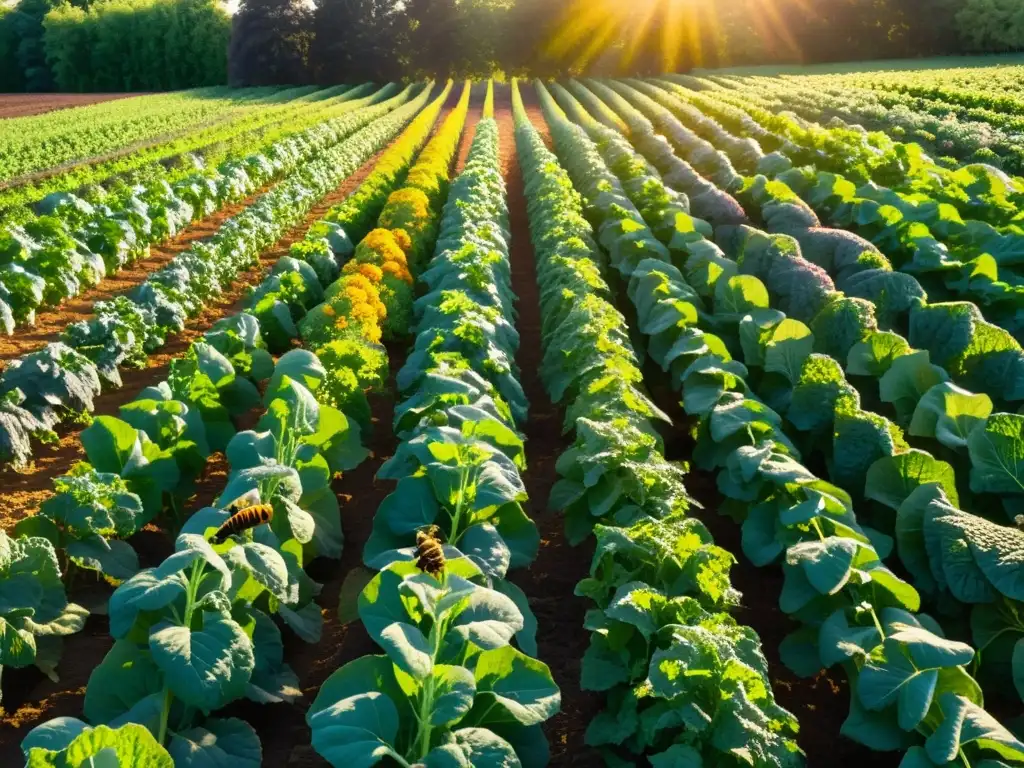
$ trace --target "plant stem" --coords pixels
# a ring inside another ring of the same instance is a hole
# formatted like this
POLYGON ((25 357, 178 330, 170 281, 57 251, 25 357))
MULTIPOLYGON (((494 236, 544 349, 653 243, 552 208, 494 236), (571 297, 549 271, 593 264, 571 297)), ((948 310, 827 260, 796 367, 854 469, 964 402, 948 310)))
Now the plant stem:
MULTIPOLYGON (((187 585, 185 613, 182 625, 189 629, 195 606, 198 590, 202 582, 202 572, 203 564, 202 560, 196 560, 193 564, 189 580, 187 585)), ((166 739, 170 709, 173 701, 173 694, 169 686, 165 684, 163 694, 163 703, 160 716, 160 722, 158 734, 158 743, 163 745, 166 739)))
MULTIPOLYGON (((423 759, 429 752, 433 727, 430 723, 433 708, 435 692, 435 681, 433 670, 440 650, 441 640, 445 632, 445 618, 438 615, 431 629, 429 641, 432 650, 431 659, 431 666, 432 672, 424 683, 423 694, 419 702, 418 715, 418 731, 414 744, 414 752, 413 759, 418 761, 423 759)), ((441 574, 442 582, 446 581, 446 574, 441 574)))
POLYGON ((162 747, 166 739, 169 714, 173 698, 170 688, 165 685, 163 699, 163 703, 160 718, 160 722, 157 740, 162 747))

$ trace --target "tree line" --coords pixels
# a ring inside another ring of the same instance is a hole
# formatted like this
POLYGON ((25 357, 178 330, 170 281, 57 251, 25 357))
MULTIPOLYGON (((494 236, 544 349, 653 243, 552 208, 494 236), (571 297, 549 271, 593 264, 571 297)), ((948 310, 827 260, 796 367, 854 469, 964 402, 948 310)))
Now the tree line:
POLYGON ((0 10, 0 92, 106 92, 174 90, 211 85, 224 85, 227 81, 227 53, 231 32, 231 19, 219 0, 75 0, 71 3, 61 0, 21 0, 15 6, 0 10))
POLYGON ((231 18, 218 0, 22 0, 0 12, 0 91, 84 91, 163 90, 214 84, 257 85, 384 81, 430 77, 482 77, 498 72, 520 75, 555 76, 582 74, 623 75, 754 64, 798 64, 1024 50, 1024 4, 1017 0, 580 0, 244 0, 231 18))

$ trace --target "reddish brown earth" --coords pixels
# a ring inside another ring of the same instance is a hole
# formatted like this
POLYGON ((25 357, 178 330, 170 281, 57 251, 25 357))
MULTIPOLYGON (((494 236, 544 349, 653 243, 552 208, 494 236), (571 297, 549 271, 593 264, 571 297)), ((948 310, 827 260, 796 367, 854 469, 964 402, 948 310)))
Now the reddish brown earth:
POLYGON ((72 107, 84 106, 97 103, 143 95, 143 93, 95 93, 93 94, 0 94, 0 119, 29 116, 72 107))
MULTIPOLYGON (((522 383, 530 404, 529 420, 525 426, 528 467, 524 477, 531 502, 529 512, 541 531, 541 548, 537 560, 526 570, 512 575, 512 580, 525 591, 538 621, 538 659, 548 664, 562 694, 561 712, 544 725, 551 749, 552 766, 593 766, 602 764, 598 754, 584 745, 585 728, 602 707, 602 696, 580 690, 580 665, 590 639, 583 625, 588 602, 574 595, 575 585, 588 574, 593 551, 593 539, 573 549, 565 539, 562 515, 549 511, 547 504, 551 489, 558 478, 554 464, 572 440, 562 434, 563 409, 552 405, 538 374, 543 355, 539 295, 523 188, 524 184, 516 152, 510 92, 502 88, 494 112, 500 128, 503 173, 508 187, 513 288, 519 299, 517 327, 522 337, 518 358, 522 383)), ((532 123, 549 143, 548 128, 539 107, 527 100, 527 107, 532 123)))
MULTIPOLYGON (((171 360, 185 352, 193 340, 207 331, 217 320, 241 310, 250 287, 258 284, 269 267, 288 252, 291 244, 303 238, 307 229, 332 207, 352 193, 371 171, 379 154, 365 164, 310 211, 303 221, 270 249, 260 255, 260 266, 241 275, 230 290, 198 317, 190 321, 185 331, 150 357, 146 369, 122 371, 125 387, 104 392, 97 401, 96 414, 116 414, 121 404, 131 401, 140 390, 166 378, 171 360)), ((55 450, 37 446, 37 457, 31 469, 18 473, 8 468, 0 473, 4 483, 0 499, 0 526, 7 528, 22 517, 34 511, 50 493, 53 478, 65 473, 74 462, 84 458, 79 439, 80 426, 65 424, 59 427, 60 443, 55 450)), ((204 221, 150 257, 148 271, 142 261, 96 288, 108 298, 126 291, 143 280, 153 270, 170 260, 174 254, 187 249, 189 243, 210 235, 228 218, 243 209, 241 203, 204 221)), ((68 323, 88 317, 90 304, 82 297, 71 302, 60 310, 63 320, 61 331, 68 323)), ((15 344, 18 337, 0 339, 0 359, 4 358, 7 344, 15 344)), ((46 319, 52 329, 59 321, 46 319)), ((44 339, 36 339, 35 346, 42 346, 44 339)), ((46 342, 60 334, 53 334, 46 342)))

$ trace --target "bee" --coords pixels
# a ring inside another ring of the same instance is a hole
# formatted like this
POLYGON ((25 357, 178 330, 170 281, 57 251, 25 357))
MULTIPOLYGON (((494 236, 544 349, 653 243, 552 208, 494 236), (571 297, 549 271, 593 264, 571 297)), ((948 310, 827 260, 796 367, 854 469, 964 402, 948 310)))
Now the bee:
POLYGON ((441 537, 442 533, 440 528, 434 524, 425 529, 417 532, 417 546, 416 553, 418 558, 415 566, 422 571, 436 577, 444 571, 445 561, 441 537))
POLYGON ((271 522, 273 515, 273 508, 271 504, 259 503, 258 490, 250 493, 245 494, 232 502, 223 509, 232 514, 211 537, 212 543, 223 544, 229 536, 238 534, 262 524, 271 522))

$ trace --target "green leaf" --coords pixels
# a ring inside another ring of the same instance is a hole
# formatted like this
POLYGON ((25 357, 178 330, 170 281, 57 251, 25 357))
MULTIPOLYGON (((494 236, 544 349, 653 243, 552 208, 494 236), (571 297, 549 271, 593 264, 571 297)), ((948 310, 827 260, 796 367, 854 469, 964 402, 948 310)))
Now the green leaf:
POLYGON ((946 693, 938 701, 944 717, 925 743, 925 748, 930 758, 940 766, 954 760, 965 746, 972 745, 984 751, 990 751, 999 757, 1015 762, 1024 760, 1024 744, 979 705, 962 696, 946 693))
POLYGON ((937 460, 928 453, 917 450, 912 450, 906 453, 880 459, 873 464, 868 471, 865 492, 865 496, 896 510, 916 488, 929 483, 937 483, 943 490, 954 505, 958 504, 958 498, 953 467, 945 462, 937 460))
POLYGON ((395 679, 390 661, 385 656, 366 656, 349 663, 333 673, 323 685, 305 718, 312 731, 312 745, 334 768, 364 768, 375 765, 386 757, 402 758, 392 747, 398 735, 400 717, 411 716, 410 704, 395 679))
POLYGON ((516 766, 521 764, 512 746, 491 730, 483 728, 462 728, 448 735, 449 742, 435 748, 422 760, 424 768, 500 768, 506 766, 516 766))
POLYGON ((787 318, 770 331, 766 344, 764 368, 766 372, 782 374, 792 385, 799 381, 803 365, 814 349, 814 336, 806 325, 796 320, 787 318))
POLYGON ((851 375, 869 376, 876 379, 882 377, 899 357, 912 353, 911 347, 903 337, 890 332, 875 332, 853 346, 848 354, 846 372, 851 375))
POLYGON ((30 751, 27 766, 31 768, 42 768, 49 765, 70 768, 120 768, 126 766, 144 766, 148 768, 174 768, 175 764, 171 757, 146 728, 140 725, 128 724, 115 730, 102 725, 95 728, 87 728, 76 737, 60 752, 51 752, 37 747, 30 751))
POLYGON ((485 726, 495 723, 516 723, 526 726, 542 723, 559 711, 561 698, 559 690, 545 664, 524 654, 510 645, 482 652, 477 658, 474 673, 476 684, 476 699, 471 713, 467 716, 466 723, 485 726))
POLYGON ((84 714, 91 722, 108 723, 121 717, 148 696, 161 693, 163 689, 163 676, 146 651, 141 649, 133 642, 119 639, 91 674, 85 695, 84 714))
POLYGON ((917 405, 908 430, 911 435, 938 439, 944 445, 953 449, 967 447, 970 434, 992 414, 993 404, 988 395, 971 393, 949 382, 934 386, 926 392, 917 405))
POLYGON ((263 757, 260 741, 252 726, 236 718, 205 720, 201 726, 173 733, 168 749, 176 768, 218 768, 229 765, 245 768, 261 768, 263 757))
MULTIPOLYGON (((998 413, 987 418, 983 428, 979 427, 968 434, 967 443, 971 461, 970 486, 974 493, 1024 494, 1024 415, 998 413)), ((951 498, 956 505, 956 500, 951 498)))
POLYGON ((898 357, 879 381, 879 388, 881 400, 894 406, 900 423, 907 424, 922 398, 930 389, 947 381, 948 377, 944 369, 931 364, 928 351, 918 351, 898 357))
POLYGON ((166 683, 175 696, 187 704, 208 711, 213 711, 244 695, 247 684, 255 666, 254 653, 251 640, 239 624, 223 612, 203 610, 202 615, 202 629, 194 630, 169 621, 161 621, 151 631, 149 643, 154 663, 165 673, 166 683))

